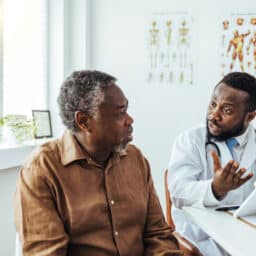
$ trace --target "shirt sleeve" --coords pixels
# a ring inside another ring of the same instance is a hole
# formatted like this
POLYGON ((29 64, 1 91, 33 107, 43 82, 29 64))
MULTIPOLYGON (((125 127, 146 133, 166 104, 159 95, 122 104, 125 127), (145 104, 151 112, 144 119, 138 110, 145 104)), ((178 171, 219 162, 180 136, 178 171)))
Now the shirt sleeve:
POLYGON ((23 256, 33 256, 37 255, 44 256, 65 256, 68 241, 68 237, 65 232, 63 223, 57 211, 56 205, 53 197, 54 197, 46 178, 40 174, 43 167, 33 162, 30 166, 21 169, 17 184, 14 201, 15 215, 15 225, 21 241, 23 252, 23 256))
POLYGON ((146 222, 143 236, 145 248, 144 252, 144 256, 180 256, 184 254, 178 250, 178 244, 176 238, 172 235, 172 231, 165 221, 163 214, 158 197, 155 190, 150 172, 148 163, 147 162, 149 172, 148 183, 148 193, 149 191, 148 204, 147 218, 146 222))
POLYGON ((173 204, 178 208, 182 208, 184 206, 190 206, 195 205, 202 206, 216 206, 222 203, 217 200, 213 194, 211 185, 212 183, 212 179, 211 175, 208 175, 207 172, 206 155, 199 151, 197 143, 198 144, 202 143, 202 147, 204 147, 204 142, 199 142, 193 141, 194 134, 183 134, 177 138, 174 144, 170 161, 168 168, 168 180, 169 188, 172 199, 173 204))

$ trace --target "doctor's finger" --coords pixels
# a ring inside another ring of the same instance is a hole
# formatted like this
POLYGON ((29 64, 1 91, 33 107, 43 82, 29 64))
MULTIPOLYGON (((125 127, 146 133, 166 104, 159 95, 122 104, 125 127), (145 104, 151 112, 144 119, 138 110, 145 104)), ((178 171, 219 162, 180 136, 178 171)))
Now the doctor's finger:
POLYGON ((232 178, 235 174, 239 166, 239 164, 238 163, 233 161, 234 160, 230 160, 234 162, 233 163, 230 169, 230 173, 232 176, 232 178))
POLYGON ((239 186, 243 185, 243 184, 253 177, 253 173, 249 173, 248 175, 243 178, 240 178, 239 182, 239 186))
POLYGON ((233 176, 233 183, 237 184, 241 184, 240 183, 241 178, 246 171, 246 169, 244 168, 240 168, 242 169, 238 169, 240 170, 236 172, 233 176))
POLYGON ((216 152, 215 151, 211 151, 211 155, 213 159, 214 167, 214 172, 215 172, 221 169, 221 166, 219 158, 216 152))
POLYGON ((232 160, 230 160, 225 166, 223 169, 222 174, 224 178, 228 178, 228 179, 232 180, 235 172, 238 167, 238 164, 234 164, 236 163, 232 160))

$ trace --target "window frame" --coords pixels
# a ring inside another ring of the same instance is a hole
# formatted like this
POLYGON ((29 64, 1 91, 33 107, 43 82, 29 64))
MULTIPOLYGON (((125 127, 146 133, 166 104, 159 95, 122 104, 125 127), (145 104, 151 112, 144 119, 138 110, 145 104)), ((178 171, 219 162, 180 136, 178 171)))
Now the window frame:
MULTIPOLYGON (((3 0, 0 0, 0 117, 3 116, 3 0)), ((0 126, 0 128, 0 136, 2 130, 0 126)))

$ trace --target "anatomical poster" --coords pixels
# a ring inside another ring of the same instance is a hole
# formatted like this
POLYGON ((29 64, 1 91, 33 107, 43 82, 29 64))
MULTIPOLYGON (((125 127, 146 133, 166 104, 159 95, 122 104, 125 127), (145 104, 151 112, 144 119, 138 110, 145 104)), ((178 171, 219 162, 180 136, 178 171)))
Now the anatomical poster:
POLYGON ((148 82, 158 84, 163 83, 179 85, 194 85, 194 54, 193 56, 194 46, 193 21, 192 16, 187 13, 155 13, 152 17, 148 24, 147 33, 148 69, 146 74, 148 82))
POLYGON ((231 14, 221 20, 221 24, 219 24, 221 32, 220 48, 221 64, 221 73, 223 76, 228 73, 234 71, 244 71, 256 75, 256 14, 231 14))

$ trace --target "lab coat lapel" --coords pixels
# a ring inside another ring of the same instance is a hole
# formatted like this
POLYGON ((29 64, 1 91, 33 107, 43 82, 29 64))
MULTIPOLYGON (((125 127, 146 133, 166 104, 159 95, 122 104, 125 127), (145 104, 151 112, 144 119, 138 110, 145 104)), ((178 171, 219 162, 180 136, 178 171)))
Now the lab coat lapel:
POLYGON ((255 160, 256 154, 256 147, 255 136, 255 132, 253 128, 252 127, 249 131, 248 137, 248 141, 245 147, 240 164, 240 168, 244 167, 244 168, 248 169, 252 165, 255 160))

